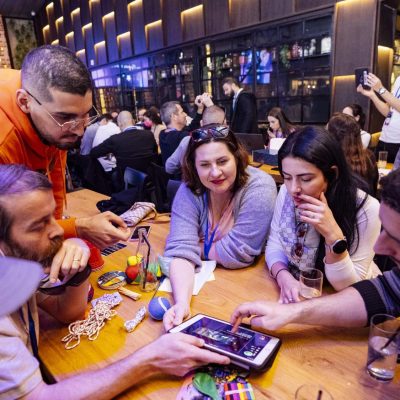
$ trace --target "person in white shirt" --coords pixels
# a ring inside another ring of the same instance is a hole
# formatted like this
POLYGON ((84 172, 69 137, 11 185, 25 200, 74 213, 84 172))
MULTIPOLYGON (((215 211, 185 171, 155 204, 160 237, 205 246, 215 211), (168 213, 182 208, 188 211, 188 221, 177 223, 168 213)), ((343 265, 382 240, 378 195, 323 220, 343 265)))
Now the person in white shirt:
POLYGON ((277 199, 266 249, 266 262, 271 275, 280 287, 280 302, 287 303, 299 301, 299 271, 309 268, 318 268, 324 272, 325 277, 335 290, 339 291, 358 281, 371 278, 381 273, 373 261, 373 245, 379 235, 381 225, 378 217, 379 201, 357 188, 357 183, 350 171, 342 150, 337 140, 324 130, 320 128, 309 126, 289 135, 278 154, 278 166, 285 183, 281 188, 277 199))
POLYGON ((359 104, 354 103, 345 107, 342 112, 345 114, 352 116, 357 122, 360 127, 360 134, 362 143, 364 148, 368 148, 370 142, 371 136, 369 133, 364 130, 363 130, 365 123, 366 116, 365 115, 362 108, 359 104))
MULTIPOLYGON (((107 139, 112 136, 121 132, 120 128, 114 123, 111 114, 103 114, 100 118, 99 124, 100 124, 96 132, 93 142, 92 148, 96 147, 102 143, 107 139)), ((99 157, 98 160, 101 164, 105 172, 110 172, 116 168, 116 160, 114 155, 110 154, 104 157, 99 157)))
POLYGON ((377 155, 379 151, 388 151, 387 161, 390 163, 394 162, 396 155, 400 148, 400 76, 396 79, 391 92, 389 91, 383 86, 381 81, 376 75, 369 73, 367 77, 367 84, 372 88, 369 90, 365 90, 360 83, 356 91, 371 99, 379 112, 386 118, 383 125, 381 135, 376 150, 375 149, 377 155), (381 98, 376 95, 379 94, 381 98))

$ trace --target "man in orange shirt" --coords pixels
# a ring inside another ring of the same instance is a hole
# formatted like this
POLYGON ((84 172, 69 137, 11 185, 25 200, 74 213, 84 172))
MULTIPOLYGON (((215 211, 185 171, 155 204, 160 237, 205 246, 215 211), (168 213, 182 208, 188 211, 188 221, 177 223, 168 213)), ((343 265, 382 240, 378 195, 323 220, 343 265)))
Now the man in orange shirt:
MULTIPOLYGON (((74 54, 64 47, 46 45, 30 51, 24 59, 21 71, 9 70, 0 70, 0 164, 16 163, 25 165, 32 170, 44 173, 52 183, 56 207, 55 215, 58 220, 62 217, 63 207, 66 202, 65 173, 67 149, 79 147, 85 128, 97 118, 98 114, 92 103, 92 84, 90 74, 84 65, 74 54)), ((78 236, 89 240, 99 247, 103 248, 120 240, 127 240, 130 232, 125 223, 117 215, 107 212, 88 218, 69 219, 58 221, 64 229, 66 237, 78 236)))

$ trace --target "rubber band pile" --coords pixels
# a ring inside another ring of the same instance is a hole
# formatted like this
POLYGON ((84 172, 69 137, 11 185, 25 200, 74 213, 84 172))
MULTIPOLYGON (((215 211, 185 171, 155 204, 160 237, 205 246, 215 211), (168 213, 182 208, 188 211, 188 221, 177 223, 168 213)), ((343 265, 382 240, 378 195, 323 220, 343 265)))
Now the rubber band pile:
POLYGON ((80 344, 81 336, 87 336, 89 340, 93 341, 96 340, 101 330, 104 326, 106 321, 109 320, 117 314, 117 312, 111 308, 116 305, 114 302, 98 301, 90 311, 88 317, 84 320, 79 320, 74 322, 69 325, 69 334, 62 338, 61 341, 65 343, 65 347, 67 350, 75 348, 80 344))

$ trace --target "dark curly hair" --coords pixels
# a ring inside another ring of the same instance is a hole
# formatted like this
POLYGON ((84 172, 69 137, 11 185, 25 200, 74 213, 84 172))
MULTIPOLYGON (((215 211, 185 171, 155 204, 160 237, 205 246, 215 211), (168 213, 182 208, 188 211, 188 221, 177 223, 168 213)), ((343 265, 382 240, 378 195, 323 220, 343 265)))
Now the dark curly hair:
MULTIPOLYGON (((212 142, 220 142, 225 143, 229 150, 233 155, 236 161, 237 169, 237 173, 232 192, 234 193, 246 184, 248 178, 248 174, 246 171, 248 164, 248 154, 242 144, 238 140, 230 129, 227 136, 223 138, 215 138, 211 137, 197 142, 191 139, 182 163, 183 180, 193 193, 199 195, 203 194, 206 190, 199 178, 195 164, 196 149, 204 144, 212 142)), ((210 124, 203 127, 202 129, 206 129, 214 126, 217 124, 210 124)))
POLYGON ((400 168, 391 172, 380 180, 380 184, 382 188, 381 195, 381 201, 394 210, 400 213, 400 168))

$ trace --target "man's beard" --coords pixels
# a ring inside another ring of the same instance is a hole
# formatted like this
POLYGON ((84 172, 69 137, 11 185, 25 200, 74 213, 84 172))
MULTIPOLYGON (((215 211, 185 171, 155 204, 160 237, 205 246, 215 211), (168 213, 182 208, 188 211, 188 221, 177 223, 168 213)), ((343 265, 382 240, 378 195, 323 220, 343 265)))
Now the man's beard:
POLYGON ((62 246, 63 242, 63 237, 59 236, 52 239, 50 244, 46 250, 40 255, 35 249, 26 248, 22 246, 17 242, 11 239, 8 240, 7 243, 8 250, 5 255, 37 262, 41 264, 44 269, 48 268, 51 266, 53 259, 62 246))

